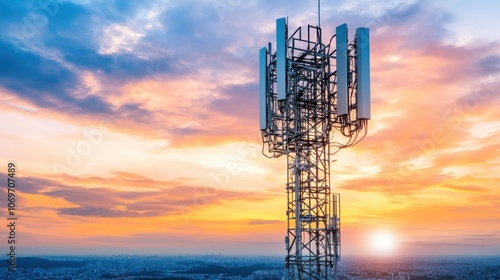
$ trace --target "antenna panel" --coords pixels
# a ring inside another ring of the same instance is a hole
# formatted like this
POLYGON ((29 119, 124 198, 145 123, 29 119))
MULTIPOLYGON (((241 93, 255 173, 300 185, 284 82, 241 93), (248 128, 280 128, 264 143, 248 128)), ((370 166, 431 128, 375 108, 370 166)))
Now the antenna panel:
POLYGON ((277 43, 276 50, 276 60, 277 82, 277 100, 286 100, 286 50, 287 46, 286 41, 286 18, 281 18, 276 20, 276 39, 277 43))
POLYGON ((347 115, 349 111, 348 110, 348 58, 347 51, 348 35, 347 24, 342 24, 336 28, 336 64, 337 74, 337 115, 347 115))
POLYGON ((265 47, 262 47, 259 52, 259 97, 260 119, 260 131, 265 130, 267 125, 267 115, 266 96, 268 86, 267 85, 267 51, 265 47))
POLYGON ((370 119, 371 115, 370 104, 370 50, 369 33, 369 29, 361 27, 356 29, 357 66, 357 116, 358 119, 370 119))

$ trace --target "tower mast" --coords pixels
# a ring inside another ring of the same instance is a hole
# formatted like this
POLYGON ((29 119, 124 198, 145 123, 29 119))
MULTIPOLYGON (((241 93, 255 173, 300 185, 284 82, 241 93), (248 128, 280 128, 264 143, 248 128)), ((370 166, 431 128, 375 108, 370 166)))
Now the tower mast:
POLYGON ((260 100, 260 128, 264 145, 263 154, 271 159, 285 155, 287 159, 287 181, 285 185, 287 196, 287 234, 285 238, 286 257, 285 262, 289 279, 337 279, 337 266, 340 259, 340 195, 331 191, 330 164, 331 148, 341 149, 356 144, 366 135, 370 109, 369 30, 365 28, 357 28, 354 42, 349 43, 346 23, 336 28, 336 34, 325 44, 322 40, 318 0, 318 26, 300 27, 291 34, 288 29, 288 25, 285 18, 276 19, 276 51, 272 53, 272 44, 260 50, 260 84, 259 88, 260 100), (332 141, 335 131, 342 134, 347 141, 343 144, 336 144, 339 140, 332 141))

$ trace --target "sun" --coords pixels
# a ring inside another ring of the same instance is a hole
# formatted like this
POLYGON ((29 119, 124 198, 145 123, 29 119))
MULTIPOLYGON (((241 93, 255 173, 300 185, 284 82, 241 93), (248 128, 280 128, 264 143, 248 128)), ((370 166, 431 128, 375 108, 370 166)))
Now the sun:
POLYGON ((393 252, 396 246, 396 239, 391 232, 380 231, 375 233, 374 234, 371 239, 371 244, 375 252, 379 254, 389 254, 393 252))

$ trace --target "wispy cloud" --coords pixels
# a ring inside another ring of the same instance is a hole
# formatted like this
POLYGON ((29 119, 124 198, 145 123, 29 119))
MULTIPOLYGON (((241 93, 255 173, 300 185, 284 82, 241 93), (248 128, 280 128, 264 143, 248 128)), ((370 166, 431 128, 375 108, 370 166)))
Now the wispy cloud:
POLYGON ((22 178, 23 184, 23 193, 43 195, 49 197, 62 199, 76 206, 57 208, 57 212, 62 215, 69 215, 93 217, 146 217, 172 215, 183 215, 187 212, 211 205, 237 201, 260 202, 276 197, 264 192, 249 192, 219 189, 203 186, 184 185, 180 182, 170 181, 158 181, 134 174, 118 172, 111 178, 88 177, 80 178, 67 175, 63 177, 66 184, 51 180, 33 177, 22 178))

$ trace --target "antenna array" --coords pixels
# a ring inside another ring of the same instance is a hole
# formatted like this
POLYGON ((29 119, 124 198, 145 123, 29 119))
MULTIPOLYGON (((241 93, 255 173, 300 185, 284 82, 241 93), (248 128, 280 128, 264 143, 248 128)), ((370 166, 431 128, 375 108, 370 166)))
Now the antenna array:
POLYGON ((331 148, 340 149, 354 145, 366 135, 368 120, 370 116, 370 75, 369 52, 369 28, 357 28, 354 41, 349 43, 346 24, 336 27, 336 34, 330 38, 327 44, 323 43, 321 27, 309 25, 306 29, 299 28, 290 34, 285 17, 276 20, 276 51, 273 52, 271 43, 265 48, 260 49, 260 94, 260 126, 263 142, 263 153, 266 157, 275 158, 285 155, 287 159, 287 215, 288 223, 285 241, 287 254, 285 262, 290 279, 336 279, 336 270, 340 255, 340 195, 331 192, 330 167, 331 148), (348 139, 344 144, 333 140, 335 130, 348 139))

